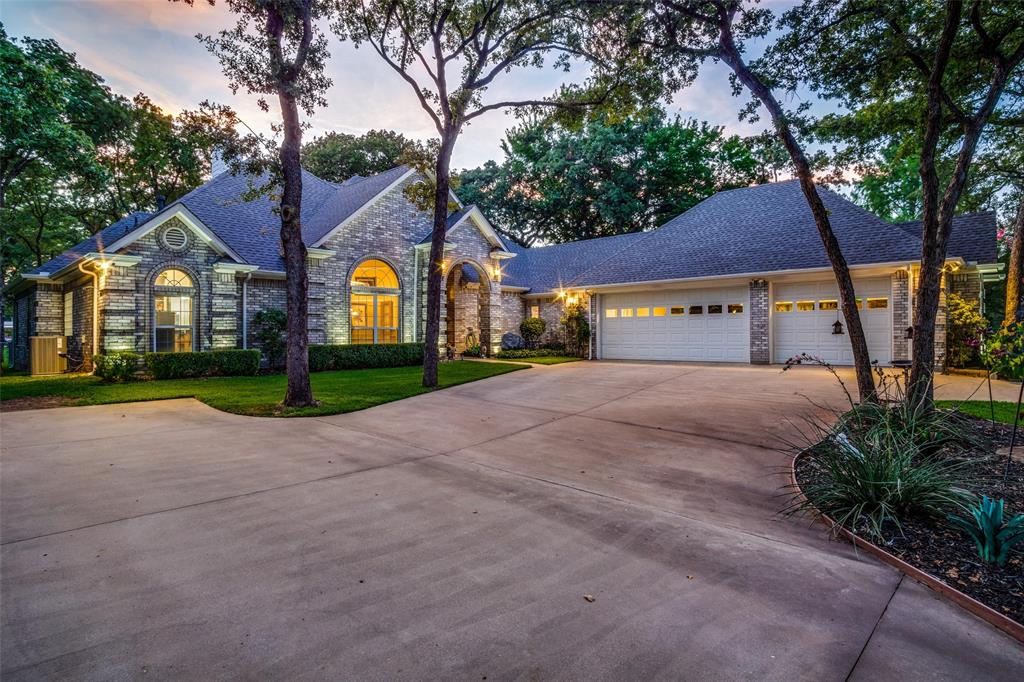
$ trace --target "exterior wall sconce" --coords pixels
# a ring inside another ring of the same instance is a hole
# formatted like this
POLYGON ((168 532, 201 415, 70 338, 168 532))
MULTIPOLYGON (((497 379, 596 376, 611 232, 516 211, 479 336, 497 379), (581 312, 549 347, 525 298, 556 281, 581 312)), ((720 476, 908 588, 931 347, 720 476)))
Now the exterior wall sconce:
POLYGON ((833 323, 832 328, 832 335, 841 335, 844 333, 842 321, 837 320, 837 321, 833 323))
POLYGON ((905 339, 909 340, 914 338, 914 326, 910 326, 906 328, 905 335, 905 339))

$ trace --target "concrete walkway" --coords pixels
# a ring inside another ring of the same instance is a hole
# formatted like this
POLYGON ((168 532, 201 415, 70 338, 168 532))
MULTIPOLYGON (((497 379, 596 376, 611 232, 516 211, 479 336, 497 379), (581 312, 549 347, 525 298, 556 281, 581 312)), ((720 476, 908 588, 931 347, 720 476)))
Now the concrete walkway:
MULTIPOLYGON (((3 415, 0 493, 0 596, 2 600, 2 678, 31 679, 713 679, 788 680, 903 679, 1021 679, 1024 648, 929 591, 798 520, 780 517, 788 457, 774 448, 791 439, 813 402, 841 406, 842 394, 822 370, 626 363, 572 363, 518 372, 348 415, 304 420, 255 419, 223 414, 192 400, 20 412, 3 415)), ((951 376, 939 394, 961 398, 978 386, 978 380, 951 376)), ((998 384, 999 396, 1015 397, 1015 386, 998 384)))

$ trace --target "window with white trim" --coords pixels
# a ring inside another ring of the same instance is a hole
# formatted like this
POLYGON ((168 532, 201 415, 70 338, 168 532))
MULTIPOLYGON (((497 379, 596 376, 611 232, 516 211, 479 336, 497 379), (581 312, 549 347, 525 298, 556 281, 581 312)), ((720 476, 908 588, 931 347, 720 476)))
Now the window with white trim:
POLYGON ((177 268, 169 268, 159 273, 154 281, 153 299, 154 327, 153 347, 155 352, 190 352, 194 350, 194 302, 195 292, 193 280, 186 272, 177 268))
POLYGON ((398 343, 400 326, 399 317, 401 290, 398 275, 388 263, 377 259, 368 259, 359 264, 353 273, 350 284, 350 322, 351 328, 350 341, 354 344, 373 344, 398 343))

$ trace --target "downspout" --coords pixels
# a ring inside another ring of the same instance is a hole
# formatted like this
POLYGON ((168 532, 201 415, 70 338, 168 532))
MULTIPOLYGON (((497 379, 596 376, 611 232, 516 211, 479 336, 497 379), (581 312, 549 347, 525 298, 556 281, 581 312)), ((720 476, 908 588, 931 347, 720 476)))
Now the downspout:
POLYGON ((247 301, 247 285, 252 276, 252 272, 248 272, 242 282, 242 337, 242 348, 247 350, 248 332, 247 301))
POLYGON ((85 270, 83 267, 83 262, 80 261, 76 264, 79 271, 91 277, 93 281, 92 312, 92 338, 90 359, 98 353, 100 344, 99 343, 99 274, 93 270, 85 270))

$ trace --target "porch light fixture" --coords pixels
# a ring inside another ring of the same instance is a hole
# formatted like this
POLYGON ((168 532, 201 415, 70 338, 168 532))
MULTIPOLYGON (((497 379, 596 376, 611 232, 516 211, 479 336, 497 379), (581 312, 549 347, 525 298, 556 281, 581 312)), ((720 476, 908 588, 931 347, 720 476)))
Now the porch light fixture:
POLYGON ((833 331, 832 332, 833 335, 841 335, 844 333, 843 329, 843 325, 841 321, 837 320, 837 321, 833 323, 832 327, 833 331))
POLYGON ((905 333, 905 339, 909 340, 914 338, 914 326, 910 326, 906 328, 905 333))

